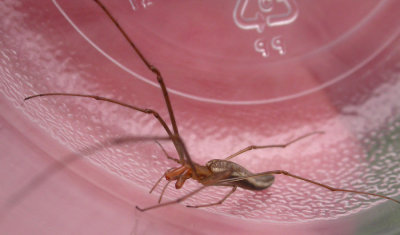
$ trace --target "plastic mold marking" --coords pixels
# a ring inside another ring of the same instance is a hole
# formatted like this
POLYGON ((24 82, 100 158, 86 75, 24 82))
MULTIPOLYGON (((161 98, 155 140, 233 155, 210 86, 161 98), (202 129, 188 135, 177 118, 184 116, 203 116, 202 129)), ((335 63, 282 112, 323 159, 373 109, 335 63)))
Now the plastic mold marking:
MULTIPOLYGON (((245 30, 255 30, 260 34, 265 32, 266 27, 279 27, 291 24, 298 18, 299 11, 295 0, 238 0, 233 12, 233 20, 238 27, 245 30)), ((275 35, 272 37, 264 38, 264 37, 255 39, 254 44, 254 50, 266 58, 270 56, 270 50, 274 51, 281 56, 286 54, 286 50, 284 40, 281 35, 275 35)))

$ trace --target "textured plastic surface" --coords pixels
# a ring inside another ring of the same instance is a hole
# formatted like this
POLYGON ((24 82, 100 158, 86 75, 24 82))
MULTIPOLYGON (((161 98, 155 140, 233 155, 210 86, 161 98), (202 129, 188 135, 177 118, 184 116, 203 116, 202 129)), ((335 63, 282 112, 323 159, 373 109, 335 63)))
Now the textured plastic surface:
MULTIPOLYGON (((148 59, 162 71, 169 89, 181 134, 195 162, 204 163, 213 158, 222 158, 247 145, 283 143, 313 130, 324 130, 326 135, 310 137, 286 149, 256 150, 233 159, 254 172, 282 169, 334 186, 378 193, 395 197, 399 191, 400 148, 399 39, 400 4, 396 1, 264 1, 256 2, 239 0, 228 2, 194 2, 130 1, 120 2, 104 1, 148 59)), ((271 189, 259 192, 240 190, 220 206, 196 210, 177 205, 143 213, 134 210, 135 205, 145 206, 156 203, 161 187, 150 197, 147 192, 167 168, 174 166, 154 143, 134 143, 105 149, 60 168, 26 190, 26 186, 54 162, 63 162, 72 153, 82 157, 82 150, 111 138, 129 135, 164 135, 163 129, 152 117, 116 106, 86 99, 60 97, 44 98, 23 102, 23 97, 42 92, 68 92, 101 95, 139 106, 156 109, 167 119, 166 109, 154 77, 144 66, 104 13, 91 1, 11 1, 0 2, 0 14, 1 138, 2 157, 0 231, 7 233, 68 234, 74 233, 93 234, 137 234, 162 232, 211 234, 225 232, 241 234, 245 232, 261 233, 336 234, 394 231, 399 229, 394 221, 400 217, 400 206, 374 198, 334 192, 279 175, 271 189)), ((182 204, 199 204, 220 199, 229 189, 211 188, 182 204)), ((189 181, 182 190, 167 189, 165 200, 173 199, 197 187, 189 181)), ((171 145, 163 143, 171 154, 175 154, 171 145)))

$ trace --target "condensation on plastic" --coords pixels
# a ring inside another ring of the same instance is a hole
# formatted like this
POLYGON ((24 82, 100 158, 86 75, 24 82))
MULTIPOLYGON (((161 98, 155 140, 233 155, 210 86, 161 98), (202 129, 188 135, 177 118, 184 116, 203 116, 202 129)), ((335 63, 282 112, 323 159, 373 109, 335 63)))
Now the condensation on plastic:
MULTIPOLYGON (((267 190, 255 192, 240 189, 221 205, 202 209, 192 209, 176 205, 142 213, 134 209, 135 205, 145 206, 156 204, 162 185, 150 196, 149 190, 166 169, 174 166, 155 143, 131 143, 104 149, 88 156, 81 150, 100 144, 110 138, 132 135, 136 136, 165 135, 163 129, 154 118, 119 106, 81 98, 54 97, 40 98, 23 102, 24 97, 42 92, 69 92, 99 95, 120 100, 133 105, 155 109, 169 122, 167 110, 153 74, 148 71, 110 21, 93 1, 25 1, 7 0, 0 2, 0 72, 1 188, 0 232, 7 234, 152 234, 156 233, 209 234, 277 233, 282 234, 361 234, 399 231, 397 222, 400 217, 400 206, 384 200, 360 195, 336 193, 284 176, 277 176, 274 185, 267 190), (30 183, 55 162, 65 163, 65 158, 72 154, 82 158, 47 175, 32 187, 30 183)), ((325 134, 307 138, 285 149, 268 149, 252 151, 232 159, 254 172, 281 169, 336 187, 372 192, 399 198, 400 178, 400 104, 399 1, 352 1, 262 1, 264 12, 252 15, 260 6, 251 1, 169 1, 104 1, 148 59, 161 70, 169 89, 180 132, 195 162, 203 164, 211 159, 224 157, 250 144, 271 144, 284 143, 313 130, 324 130, 325 134), (272 14, 287 19, 279 21, 272 14), (290 5, 291 14, 285 13, 290 5)), ((229 189, 211 187, 180 204, 200 204, 219 200, 229 189)), ((163 200, 172 200, 198 187, 194 182, 187 182, 182 190, 168 189, 163 200)), ((176 156, 172 145, 163 142, 169 153, 176 156)))

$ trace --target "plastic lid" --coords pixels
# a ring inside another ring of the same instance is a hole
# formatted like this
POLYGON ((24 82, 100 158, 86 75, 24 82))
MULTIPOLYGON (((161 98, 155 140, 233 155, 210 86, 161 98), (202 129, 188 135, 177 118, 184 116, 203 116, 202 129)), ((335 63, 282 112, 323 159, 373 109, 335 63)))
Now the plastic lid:
MULTIPOLYGON (((399 5, 397 1, 265 1, 239 1, 235 2, 142 1, 104 2, 150 62, 159 68, 169 89, 180 132, 194 160, 202 165, 213 158, 223 158, 251 144, 281 144, 314 130, 326 131, 324 135, 310 137, 283 149, 268 149, 251 151, 232 159, 253 172, 282 169, 336 187, 377 193, 397 197, 400 185, 398 176, 399 128, 399 78, 399 5)), ((143 213, 136 211, 135 205, 145 206, 156 204, 162 185, 151 196, 147 193, 165 170, 174 166, 154 142, 128 144, 105 149, 59 168, 25 192, 27 184, 45 172, 46 166, 65 162, 72 152, 80 158, 86 148, 96 146, 111 138, 132 135, 138 136, 165 135, 164 130, 153 117, 118 106, 81 98, 49 97, 23 102, 23 97, 44 92, 69 92, 99 95, 120 100, 133 105, 156 110, 168 121, 168 114, 154 75, 148 71, 101 9, 92 1, 60 1, 44 2, 5 0, 0 8, 5 20, 1 22, 1 50, 0 54, 2 149, 6 154, 1 169, 4 188, 1 197, 7 207, 2 207, 0 222, 1 230, 9 233, 72 234, 167 232, 174 233, 263 233, 272 232, 304 234, 321 231, 334 234, 352 233, 392 228, 382 222, 399 214, 398 205, 377 198, 329 191, 285 176, 277 176, 274 184, 267 190, 256 192, 239 190, 221 205, 202 209, 192 209, 177 205, 143 213)), ((219 200, 231 189, 214 186, 180 204, 200 204, 219 200)), ((187 182, 182 190, 167 189, 163 200, 172 200, 198 187, 194 182, 187 182)), ((163 143, 171 155, 176 155, 171 144, 163 143)))

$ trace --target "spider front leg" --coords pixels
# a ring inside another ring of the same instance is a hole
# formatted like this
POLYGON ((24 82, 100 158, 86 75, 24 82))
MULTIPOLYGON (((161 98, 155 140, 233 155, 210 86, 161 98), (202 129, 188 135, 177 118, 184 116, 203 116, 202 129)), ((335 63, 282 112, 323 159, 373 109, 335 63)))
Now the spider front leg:
POLYGON ((155 141, 159 146, 162 150, 163 152, 169 160, 175 161, 176 163, 181 164, 181 163, 178 159, 174 158, 169 155, 161 144, 157 141, 155 141))

